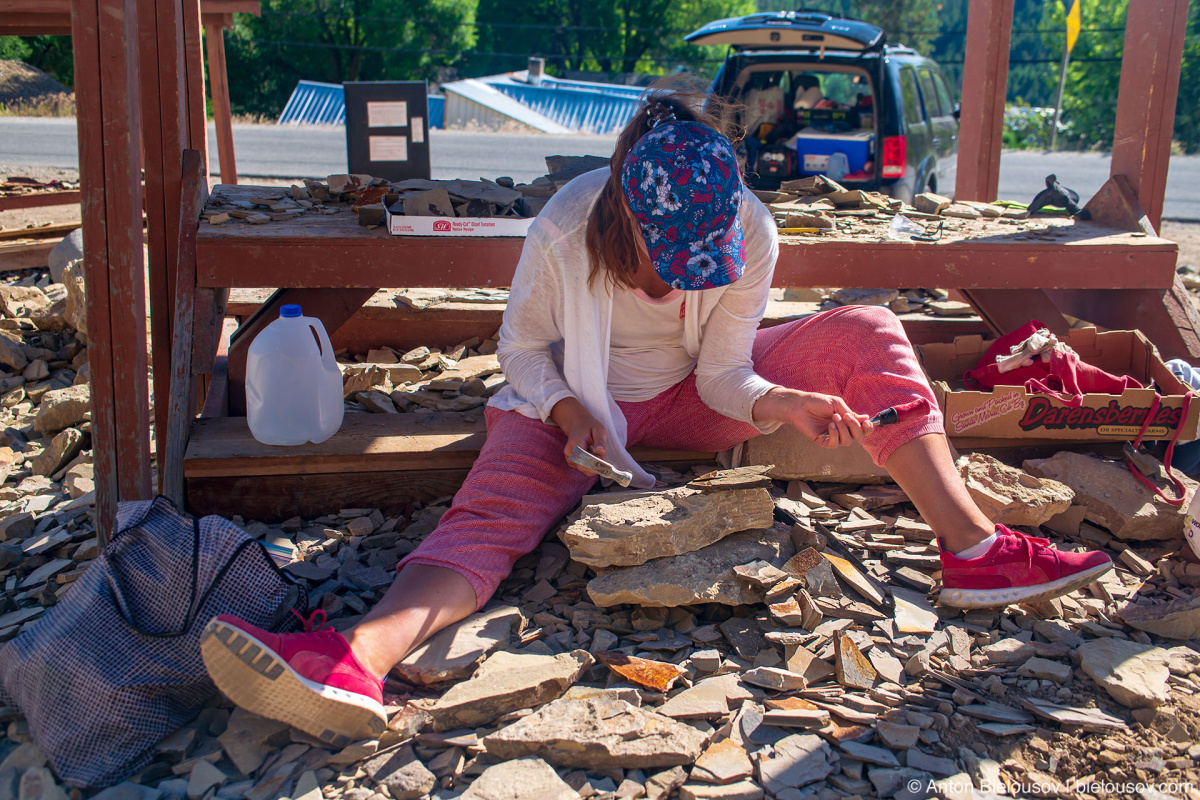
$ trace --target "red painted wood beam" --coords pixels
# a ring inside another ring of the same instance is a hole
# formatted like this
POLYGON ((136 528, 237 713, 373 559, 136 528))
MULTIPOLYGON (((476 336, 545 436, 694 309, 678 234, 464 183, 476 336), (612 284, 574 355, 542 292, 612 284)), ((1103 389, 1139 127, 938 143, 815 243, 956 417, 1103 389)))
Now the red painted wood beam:
POLYGON ((223 34, 223 25, 219 22, 212 24, 206 22, 204 32, 209 68, 208 74, 211 81, 213 116, 215 122, 220 176, 220 182, 224 184, 238 184, 238 179, 232 129, 232 118, 223 34))
POLYGON ((137 76, 137 0, 74 0, 72 15, 84 238, 88 242, 83 263, 87 282, 92 401, 92 428, 97 492, 96 525, 102 540, 111 534, 118 500, 138 500, 152 497, 150 461, 142 211, 140 119, 137 76))
POLYGON ((62 190, 0 197, 0 211, 80 204, 81 195, 78 190, 62 190))
MULTIPOLYGON (((782 244, 773 280, 775 286, 874 287, 882 283, 893 287, 934 286, 971 289, 1124 288, 1166 289, 1172 286, 1178 249, 1173 242, 1138 237, 1106 244, 1019 242, 997 237, 995 241, 964 241, 932 246, 915 244, 858 242, 782 244)), ((523 239, 446 239, 417 237, 401 241, 382 233, 358 238, 220 236, 202 228, 198 243, 197 281, 201 287, 259 288, 264 287, 479 287, 510 286, 523 243, 523 239)))
POLYGON ((970 4, 964 62, 957 173, 955 191, 955 199, 991 202, 997 198, 1005 102, 1014 0, 972 0, 970 4))
POLYGON ((1165 195, 1184 42, 1188 18, 1189 0, 1130 0, 1127 16, 1110 174, 1126 176, 1155 230, 1160 226, 1165 195))

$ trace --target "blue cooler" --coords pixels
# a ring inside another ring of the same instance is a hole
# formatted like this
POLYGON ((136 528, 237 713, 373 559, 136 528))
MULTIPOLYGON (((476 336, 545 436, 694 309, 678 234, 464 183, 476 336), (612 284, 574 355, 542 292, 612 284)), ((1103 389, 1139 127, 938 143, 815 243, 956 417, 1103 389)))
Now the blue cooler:
POLYGON ((867 161, 871 159, 874 134, 869 131, 846 133, 806 132, 802 131, 794 136, 797 153, 797 164, 800 174, 807 176, 825 173, 830 155, 836 152, 845 153, 851 173, 862 170, 867 161))

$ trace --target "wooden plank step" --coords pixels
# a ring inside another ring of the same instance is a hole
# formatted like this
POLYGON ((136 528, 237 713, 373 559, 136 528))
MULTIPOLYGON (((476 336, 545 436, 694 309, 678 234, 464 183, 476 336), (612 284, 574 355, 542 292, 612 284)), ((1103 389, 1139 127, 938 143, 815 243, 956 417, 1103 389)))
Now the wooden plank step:
MULTIPOLYGON (((341 430, 326 442, 293 447, 265 446, 252 438, 244 417, 197 419, 194 425, 184 462, 189 510, 197 514, 241 515, 245 519, 276 521, 297 515, 316 516, 348 507, 387 507, 448 496, 456 492, 487 438, 482 409, 479 414, 347 414, 341 430)), ((636 448, 631 453, 640 462, 713 463, 715 453, 636 448)))
MULTIPOLYGON (((398 303, 395 298, 400 289, 380 289, 355 315, 329 336, 335 349, 347 349, 354 354, 364 354, 370 349, 388 346, 399 351, 405 351, 422 345, 447 348, 473 337, 486 339, 495 334, 501 324, 505 303, 470 303, 446 302, 418 310, 398 303)), ((991 335, 986 325, 978 316, 941 317, 918 313, 898 315, 911 341, 915 344, 946 342, 963 335, 991 335)), ((768 304, 761 326, 770 327, 815 314, 820 309, 817 303, 794 302, 778 299, 784 290, 777 288, 768 304)), ((226 313, 245 320, 272 294, 270 289, 232 289, 226 313)))

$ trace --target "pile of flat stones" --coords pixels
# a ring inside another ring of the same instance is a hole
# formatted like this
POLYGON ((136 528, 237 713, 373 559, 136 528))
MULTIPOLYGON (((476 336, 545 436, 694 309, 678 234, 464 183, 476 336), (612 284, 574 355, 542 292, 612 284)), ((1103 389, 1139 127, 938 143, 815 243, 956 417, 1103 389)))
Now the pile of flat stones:
POLYGON ((35 621, 62 596, 98 551, 91 515, 94 491, 90 428, 90 392, 86 337, 76 332, 84 309, 80 263, 67 264, 62 283, 54 283, 45 271, 27 272, 0 281, 0 576, 3 580, 3 595, 0 599, 0 641, 6 641, 35 621))
POLYGON ((477 336, 445 350, 423 346, 401 353, 386 347, 371 350, 354 363, 342 354, 343 387, 347 412, 398 413, 467 412, 481 409, 490 397, 507 385, 496 355, 498 332, 482 343, 477 336))
MULTIPOLYGON (((384 686, 390 724, 384 735, 336 750, 300 732, 234 708, 218 696, 194 721, 158 744, 154 763, 103 795, 152 800, 491 798, 942 798, 1127 796, 1090 787, 1106 783, 1197 784, 1196 694, 1200 692, 1200 600, 1190 568, 1167 548, 1138 541, 1134 548, 1089 521, 1088 491, 973 455, 958 464, 981 508, 1033 533, 1038 518, 1084 534, 1054 535, 1059 548, 1077 548, 1077 539, 1108 548, 1119 566, 1095 583, 1058 600, 964 613, 936 605, 940 563, 932 533, 898 486, 772 481, 765 466, 720 471, 714 464, 648 465, 661 483, 653 492, 606 489, 589 496, 536 550, 523 558, 484 610, 436 635, 395 669, 384 686)), ((324 611, 335 630, 349 627, 387 590, 396 563, 434 529, 451 498, 387 509, 343 509, 337 514, 272 524, 234 518, 310 590, 310 608, 324 611)), ((0 744, 0 785, 24 800, 66 798, 18 713, 5 708, 6 736, 0 744)), ((93 552, 65 539, 47 553, 81 568, 93 552)), ((87 514, 61 525, 65 536, 85 527, 87 514)), ((33 516, 35 528, 54 515, 50 509, 33 516)), ((9 582, 28 579, 9 565, 9 582)), ((1054 467, 1028 464, 1044 476, 1054 467)), ((20 547, 38 534, 21 532, 20 547)))
POLYGON ((365 174, 336 174, 321 180, 307 179, 286 189, 265 189, 258 197, 230 199, 218 193, 210 197, 201 218, 211 225, 238 224, 262 225, 314 215, 355 214, 359 224, 369 228, 382 224, 388 211, 394 215, 487 218, 531 218, 537 215, 556 191, 576 176, 608 164, 608 159, 595 156, 546 156, 548 173, 527 184, 516 184, 512 178, 503 176, 493 180, 482 178, 478 181, 411 179, 395 182, 365 174))

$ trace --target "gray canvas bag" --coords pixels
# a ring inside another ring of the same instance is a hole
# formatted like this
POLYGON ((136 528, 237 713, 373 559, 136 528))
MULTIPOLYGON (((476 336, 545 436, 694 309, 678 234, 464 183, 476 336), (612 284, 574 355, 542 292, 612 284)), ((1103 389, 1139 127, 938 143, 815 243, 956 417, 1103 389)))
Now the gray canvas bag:
POLYGON ((217 691, 205 670, 200 651, 200 635, 208 620, 220 614, 235 614, 253 625, 278 632, 294 629, 298 613, 307 610, 307 591, 279 570, 262 545, 228 520, 215 516, 192 520, 178 514, 167 499, 160 497, 152 501, 120 503, 113 540, 60 601, 33 626, 0 648, 0 701, 18 708, 27 718, 31 734, 65 784, 75 787, 105 787, 119 782, 151 762, 154 744, 193 718, 217 691))

